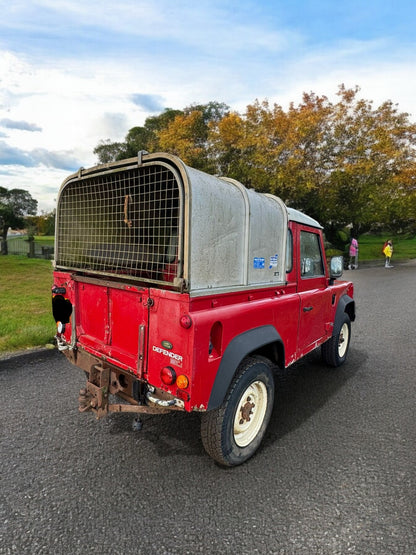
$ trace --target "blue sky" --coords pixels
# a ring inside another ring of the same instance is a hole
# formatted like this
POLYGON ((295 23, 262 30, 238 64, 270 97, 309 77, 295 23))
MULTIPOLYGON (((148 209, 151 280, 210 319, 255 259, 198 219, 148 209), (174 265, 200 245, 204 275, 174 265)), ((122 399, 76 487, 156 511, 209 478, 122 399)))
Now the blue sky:
POLYGON ((378 104, 390 99, 416 121, 416 35, 414 30, 416 11, 414 0, 346 0, 339 2, 324 0, 243 0, 239 1, 141 0, 0 0, 0 186, 27 189, 39 202, 40 210, 52 210, 61 181, 71 172, 96 164, 93 148, 103 139, 122 140, 131 127, 142 124, 149 115, 158 114, 166 108, 183 108, 193 103, 222 102, 241 112, 256 99, 273 101, 287 109, 289 102, 300 103, 303 91, 335 98, 339 84, 361 87, 361 96, 378 104))

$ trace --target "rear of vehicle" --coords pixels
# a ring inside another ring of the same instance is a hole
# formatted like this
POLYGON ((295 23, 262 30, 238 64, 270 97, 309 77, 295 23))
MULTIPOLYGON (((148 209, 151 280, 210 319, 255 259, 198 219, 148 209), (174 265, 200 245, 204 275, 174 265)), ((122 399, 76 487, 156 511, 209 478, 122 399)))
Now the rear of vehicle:
POLYGON ((120 405, 110 405, 103 390, 122 396, 134 405, 152 405, 190 410, 206 410, 222 353, 235 334, 246 329, 248 323, 238 322, 239 304, 247 299, 246 291, 283 283, 287 219, 285 207, 280 200, 249 192, 239 183, 214 177, 188 167, 175 157, 164 154, 155 154, 79 171, 64 182, 58 195, 53 310, 58 326, 57 345, 72 362, 86 371, 89 377, 80 405, 101 415, 111 410, 132 410, 120 405), (263 228, 255 229, 248 224, 251 213, 264 221, 274 236, 263 246, 263 228), (263 267, 262 273, 247 264, 250 250, 263 267), (219 320, 213 309, 227 307, 219 320), (223 328, 223 320, 228 320, 227 330, 223 328), (266 259, 273 261, 264 268, 266 259))
POLYGON ((345 360, 346 352, 335 360, 341 339, 332 321, 342 295, 347 299, 341 309, 343 314, 354 304, 345 287, 330 288, 322 247, 321 227, 310 230, 311 221, 290 210, 275 196, 256 193, 231 179, 215 177, 188 167, 174 155, 139 153, 139 157, 84 170, 72 175, 62 184, 57 202, 53 298, 53 312, 57 325, 57 346, 71 362, 86 372, 87 381, 79 396, 80 412, 93 411, 99 418, 111 412, 154 413, 177 410, 202 412, 201 431, 204 447, 215 460, 227 466, 239 465, 255 453, 263 437, 273 408, 274 390, 273 365, 285 367, 326 341, 332 345, 326 359, 335 366, 345 360), (317 265, 317 256, 321 256, 320 273, 309 276, 301 273, 317 265), (303 255, 299 232, 308 239, 303 255))
MULTIPOLYGON (((81 394, 80 406, 103 415, 109 410, 109 395, 116 394, 134 405, 145 404, 151 399, 163 406, 189 408, 192 335, 189 331, 189 296, 186 291, 183 268, 184 232, 184 194, 183 181, 176 167, 164 161, 151 161, 145 167, 137 159, 109 167, 103 166, 73 175, 64 182, 59 195, 57 214, 55 268, 53 295, 53 312, 58 325, 57 344, 69 359, 88 373, 87 389, 81 394)), ((110 410, 128 410, 126 404, 113 404, 110 410)))

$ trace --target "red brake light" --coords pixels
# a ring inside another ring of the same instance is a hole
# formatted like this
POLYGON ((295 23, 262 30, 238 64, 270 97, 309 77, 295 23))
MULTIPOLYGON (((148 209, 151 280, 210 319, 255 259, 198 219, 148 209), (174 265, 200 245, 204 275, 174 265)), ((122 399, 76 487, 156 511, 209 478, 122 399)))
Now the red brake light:
POLYGON ((161 369, 160 375, 162 382, 167 385, 171 385, 175 383, 176 379, 176 374, 173 368, 169 366, 167 366, 161 369))

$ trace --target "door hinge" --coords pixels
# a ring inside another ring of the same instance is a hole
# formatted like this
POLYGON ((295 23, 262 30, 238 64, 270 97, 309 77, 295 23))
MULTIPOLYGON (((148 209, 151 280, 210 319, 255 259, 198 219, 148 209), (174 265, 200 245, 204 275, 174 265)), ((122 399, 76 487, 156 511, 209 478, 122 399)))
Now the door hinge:
POLYGON ((144 366, 145 343, 145 336, 146 328, 144 324, 143 324, 139 326, 138 347, 138 374, 141 378, 144 366))

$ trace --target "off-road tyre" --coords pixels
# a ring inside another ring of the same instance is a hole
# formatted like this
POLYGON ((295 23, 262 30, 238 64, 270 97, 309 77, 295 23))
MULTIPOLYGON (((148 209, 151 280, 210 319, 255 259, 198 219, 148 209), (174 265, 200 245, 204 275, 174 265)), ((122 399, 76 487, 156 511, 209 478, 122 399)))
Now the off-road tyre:
POLYGON ((344 313, 341 321, 334 332, 331 338, 321 346, 321 352, 323 361, 330 366, 334 367, 338 367, 344 363, 347 357, 351 336, 351 323, 348 314, 344 313))
POLYGON ((204 448, 209 455, 221 465, 230 467, 242 464, 256 452, 263 438, 272 413, 274 400, 274 379, 271 364, 268 360, 262 357, 247 357, 240 365, 232 382, 222 405, 218 408, 204 413, 201 420, 201 436, 204 448))

